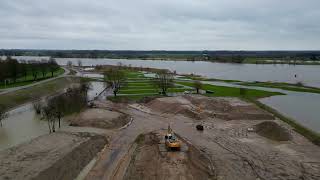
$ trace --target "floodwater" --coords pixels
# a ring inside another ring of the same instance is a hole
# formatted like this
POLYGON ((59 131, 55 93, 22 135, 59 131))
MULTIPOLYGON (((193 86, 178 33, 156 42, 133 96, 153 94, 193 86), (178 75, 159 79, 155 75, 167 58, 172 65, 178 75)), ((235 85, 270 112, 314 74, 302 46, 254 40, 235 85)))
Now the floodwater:
MULTIPOLYGON (((320 87, 320 66, 304 65, 284 65, 280 64, 274 65, 270 64, 266 65, 246 64, 217 63, 201 61, 194 62, 190 61, 171 61, 149 60, 135 60, 113 59, 81 59, 83 65, 88 66, 102 65, 106 64, 111 65, 117 65, 120 63, 124 65, 131 65, 135 67, 141 67, 162 68, 169 69, 178 73, 188 74, 192 73, 205 76, 210 78, 225 79, 237 80, 246 81, 264 81, 283 82, 294 83, 301 82, 309 86, 320 87)), ((68 61, 76 62, 80 59, 71 59, 57 58, 57 62, 62 65, 66 65, 68 61)))
MULTIPOLYGON (((201 61, 191 62, 193 61, 172 61, 150 60, 107 59, 89 59, 85 58, 81 59, 75 58, 55 58, 59 65, 67 65, 68 60, 74 63, 72 64, 77 64, 78 60, 82 61, 83 66, 108 65, 117 65, 120 63, 124 65, 130 65, 134 67, 148 67, 174 70, 178 73, 188 74, 192 73, 205 76, 210 78, 225 79, 248 81, 262 81, 283 82, 294 83, 301 82, 309 86, 320 87, 320 66, 314 65, 291 65, 279 64, 275 65, 271 64, 263 64, 259 65, 253 64, 243 64, 221 63, 216 63, 201 61)), ((47 59, 48 57, 17 56, 13 58, 20 60, 36 60, 47 59)))
MULTIPOLYGON (((35 113, 31 103, 28 103, 12 110, 8 112, 9 116, 2 121, 3 126, 0 129, 0 150, 2 150, 16 145, 25 142, 42 135, 48 134, 49 132, 47 121, 41 119, 41 117, 35 113)), ((88 92, 88 100, 91 100, 95 98, 97 94, 104 90, 104 83, 100 82, 92 82, 90 90, 88 92)), ((62 127, 68 126, 68 123, 62 120, 62 127)))
POLYGON ((287 95, 283 96, 274 96, 262 99, 260 101, 265 104, 275 109, 280 112, 284 115, 293 119, 300 123, 300 124, 313 130, 320 133, 320 94, 304 93, 296 93, 292 92, 287 95))
MULTIPOLYGON (((40 116, 36 114, 31 104, 29 103, 8 112, 9 117, 3 120, 3 125, 0 129, 0 150, 8 148, 26 141, 28 141, 39 136, 49 133, 47 121, 41 120, 40 116)), ((66 125, 63 122, 62 125, 66 125)))

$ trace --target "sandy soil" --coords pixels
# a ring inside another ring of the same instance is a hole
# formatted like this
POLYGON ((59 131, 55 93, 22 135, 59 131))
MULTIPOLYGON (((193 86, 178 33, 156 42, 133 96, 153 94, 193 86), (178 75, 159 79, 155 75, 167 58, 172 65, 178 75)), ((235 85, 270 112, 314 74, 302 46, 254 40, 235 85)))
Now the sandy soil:
POLYGON ((250 103, 242 101, 236 98, 211 98, 199 96, 182 96, 156 99, 144 104, 134 104, 126 108, 125 112, 134 118, 132 124, 126 129, 114 134, 108 147, 101 155, 85 179, 146 179, 152 177, 151 179, 207 179, 208 171, 201 167, 213 167, 214 171, 213 177, 217 179, 243 180, 270 179, 320 179, 320 150, 318 146, 314 145, 301 135, 293 131, 291 127, 250 103), (169 123, 173 129, 188 145, 189 150, 193 147, 200 150, 191 152, 201 152, 196 154, 205 156, 210 161, 196 161, 193 167, 191 158, 185 151, 174 155, 162 154, 159 145, 159 137, 148 133, 166 129, 169 123), (255 131, 248 131, 248 128, 254 128, 266 121, 276 123, 278 130, 274 132, 267 126, 262 126, 265 130, 262 134, 255 131), (291 134, 287 140, 271 138, 265 135, 285 132, 291 134), (147 134, 141 144, 136 145, 135 139, 141 133, 147 134), (205 128, 203 132, 196 131, 196 124, 203 124, 205 128), (212 115, 221 113, 226 116, 212 115))
POLYGON ((0 152, 0 179, 37 179, 41 180, 46 179, 46 180, 61 179, 72 179, 76 177, 84 166, 102 149, 107 142, 105 137, 100 135, 85 133, 74 133, 58 132, 52 134, 41 136, 31 141, 0 152))
POLYGON ((92 127, 108 129, 112 129, 119 128, 123 126, 129 122, 130 120, 129 116, 123 113, 105 109, 95 108, 93 109, 88 109, 85 111, 81 113, 75 118, 71 120, 70 121, 70 125, 73 126, 92 127))
POLYGON ((158 179, 209 179, 213 178, 213 174, 207 165, 209 162, 201 152, 185 142, 182 143, 182 147, 181 151, 167 151, 164 144, 163 137, 164 132, 153 132, 144 135, 140 135, 138 138, 137 146, 132 156, 133 156, 123 179, 127 180, 158 179))
POLYGON ((226 98, 228 97, 220 98, 221 97, 213 98, 209 98, 204 96, 196 95, 186 95, 186 96, 171 98, 173 97, 164 98, 160 98, 147 103, 148 107, 156 111, 163 113, 178 114, 182 114, 195 119, 203 119, 207 117, 216 117, 221 119, 230 120, 244 119, 251 120, 267 120, 274 119, 273 115, 265 111, 260 109, 256 106, 250 103, 242 101, 236 98, 226 98))

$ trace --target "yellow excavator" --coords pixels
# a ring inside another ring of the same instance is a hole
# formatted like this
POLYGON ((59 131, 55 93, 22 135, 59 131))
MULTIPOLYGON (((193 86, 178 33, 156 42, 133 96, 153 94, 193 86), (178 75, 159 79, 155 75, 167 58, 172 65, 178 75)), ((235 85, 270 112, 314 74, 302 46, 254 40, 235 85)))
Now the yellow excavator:
POLYGON ((165 136, 165 144, 167 149, 170 150, 175 150, 179 151, 181 147, 181 143, 174 134, 169 124, 168 126, 168 130, 165 136))

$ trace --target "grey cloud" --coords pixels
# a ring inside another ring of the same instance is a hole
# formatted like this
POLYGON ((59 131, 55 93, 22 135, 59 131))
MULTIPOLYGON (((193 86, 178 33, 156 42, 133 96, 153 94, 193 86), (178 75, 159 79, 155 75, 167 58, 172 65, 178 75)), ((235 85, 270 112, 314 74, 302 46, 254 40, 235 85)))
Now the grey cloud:
POLYGON ((304 1, 298 0, 231 0, 226 1, 212 0, 77 0, 0 0, 0 48, 26 48, 55 49, 130 49, 135 50, 154 49, 177 50, 218 50, 222 49, 233 50, 298 50, 302 49, 319 50, 320 46, 319 39, 320 27, 318 22, 320 18, 320 2, 316 0, 308 0, 304 1))

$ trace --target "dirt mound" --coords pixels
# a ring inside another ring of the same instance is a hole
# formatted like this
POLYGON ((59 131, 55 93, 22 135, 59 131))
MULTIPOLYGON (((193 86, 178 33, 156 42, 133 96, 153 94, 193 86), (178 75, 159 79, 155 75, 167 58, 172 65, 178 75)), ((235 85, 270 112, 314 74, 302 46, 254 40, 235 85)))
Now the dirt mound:
POLYGON ((259 108, 253 104, 243 101, 237 98, 219 97, 211 97, 211 98, 203 96, 191 95, 193 96, 187 95, 182 97, 190 101, 193 105, 209 112, 211 112, 212 113, 207 116, 215 117, 226 120, 240 120, 244 119, 249 120, 273 120, 274 116, 271 114, 259 108))
POLYGON ((90 162, 105 145, 108 142, 104 136, 88 133, 70 133, 58 132, 38 137, 31 141, 0 152, 0 179, 31 179, 40 180, 47 179, 45 180, 66 179, 74 179, 85 166, 90 162))
POLYGON ((88 109, 80 114, 78 117, 70 121, 70 125, 73 126, 92 127, 110 129, 119 128, 123 126, 129 122, 129 116, 125 114, 119 112, 102 109, 88 109))
POLYGON ((125 180, 157 179, 209 179, 213 176, 210 177, 209 162, 203 154, 188 144, 184 143, 182 149, 186 149, 179 152, 169 152, 164 149, 166 148, 161 148, 162 143, 161 143, 159 135, 154 133, 150 133, 146 135, 140 135, 137 140, 138 145, 133 155, 124 177, 125 180))
POLYGON ((264 137, 268 138, 272 140, 281 141, 288 141, 292 139, 292 135, 288 132, 288 130, 276 123, 271 121, 267 121, 260 123, 255 126, 256 133, 264 137))
POLYGON ((218 112, 226 112, 231 110, 232 108, 232 107, 229 102, 222 98, 212 98, 204 96, 196 95, 187 95, 182 97, 188 100, 193 104, 200 107, 210 110, 214 110, 218 112))
POLYGON ((147 107, 154 110, 159 111, 162 113, 177 114, 181 114, 194 119, 201 119, 202 117, 200 114, 193 110, 194 109, 195 109, 193 105, 187 100, 181 97, 172 97, 168 98, 160 98, 153 100, 146 104, 147 107))

